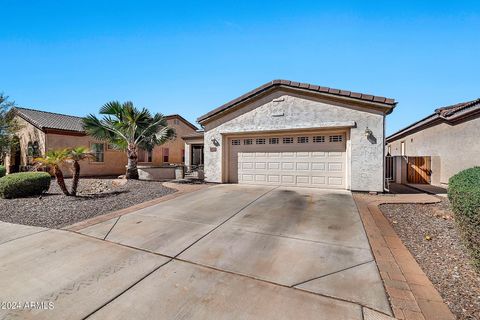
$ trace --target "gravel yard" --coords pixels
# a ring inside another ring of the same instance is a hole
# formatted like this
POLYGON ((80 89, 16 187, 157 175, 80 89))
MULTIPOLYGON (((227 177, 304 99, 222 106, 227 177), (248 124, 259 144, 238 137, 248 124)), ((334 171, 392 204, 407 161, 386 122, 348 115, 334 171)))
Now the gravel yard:
POLYGON ((394 204, 382 205, 381 209, 392 224, 396 232, 440 293, 451 310, 459 319, 480 319, 480 276, 469 263, 468 253, 462 244, 453 219, 448 199, 444 199, 441 203, 428 205, 414 204, 394 204), (430 236, 430 240, 425 239, 430 236))
MULTIPOLYGON (((175 192, 175 190, 163 186, 162 182, 128 180, 125 184, 114 179, 102 179, 84 178, 80 180, 78 197, 67 197, 62 194, 56 182, 53 179, 48 193, 40 197, 12 199, 0 199, 0 220, 2 221, 20 224, 53 228, 59 228, 102 214, 121 209, 175 192)), ((67 178, 66 183, 69 188, 71 180, 67 178)))

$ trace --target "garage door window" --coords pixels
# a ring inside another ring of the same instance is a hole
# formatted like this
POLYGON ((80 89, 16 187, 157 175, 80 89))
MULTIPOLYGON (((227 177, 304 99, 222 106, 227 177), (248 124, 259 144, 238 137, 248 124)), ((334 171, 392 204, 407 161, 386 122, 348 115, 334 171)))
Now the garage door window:
POLYGON ((279 138, 269 138, 269 144, 279 144, 279 138))
POLYGON ((244 139, 244 145, 252 145, 253 143, 253 139, 244 139))
POLYGON ((297 137, 297 143, 307 143, 309 142, 309 138, 307 137, 297 137))
POLYGON ((233 139, 231 143, 233 144, 231 145, 240 145, 240 140, 238 139, 233 139))
POLYGON ((262 145, 266 143, 266 139, 264 138, 257 138, 256 141, 257 146, 258 144, 262 145))
POLYGON ((293 142, 293 137, 284 137, 282 140, 283 144, 292 144, 293 142))
POLYGON ((343 138, 343 136, 341 135, 331 135, 333 136, 329 136, 329 142, 342 142, 343 138))

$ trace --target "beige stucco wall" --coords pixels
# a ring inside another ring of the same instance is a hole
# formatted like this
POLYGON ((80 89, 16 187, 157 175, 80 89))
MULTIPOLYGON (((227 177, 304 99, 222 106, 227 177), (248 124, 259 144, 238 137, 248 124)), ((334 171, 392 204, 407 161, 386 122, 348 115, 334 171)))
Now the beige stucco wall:
MULTIPOLYGON (((105 146, 104 162, 100 163, 96 163, 92 160, 85 160, 80 163, 82 176, 96 176, 119 175, 125 173, 126 157, 124 152, 120 151, 108 150, 105 146)), ((94 140, 89 136, 77 136, 61 134, 46 133, 46 139, 47 151, 83 146, 90 149, 92 143, 105 143, 103 142, 94 140)), ((64 173, 66 177, 71 176, 70 166, 64 166, 64 173)))
MULTIPOLYGON (((29 142, 33 142, 37 141, 39 145, 39 150, 43 155, 45 152, 45 144, 46 138, 44 132, 27 122, 23 119, 17 116, 13 117, 20 127, 20 129, 16 134, 19 139, 20 155, 21 155, 20 164, 22 166, 29 164, 34 159, 28 159, 28 154, 27 156, 29 142)), ((13 155, 7 155, 6 160, 6 166, 9 170, 9 166, 14 164, 13 155)))
POLYGON ((390 146, 392 156, 401 155, 401 141, 405 141, 406 156, 431 156, 437 158, 432 158, 432 184, 448 184, 448 179, 460 171, 475 166, 480 166, 480 118, 453 125, 442 123, 407 136, 387 144, 390 146))
POLYGON ((176 139, 168 142, 158 148, 158 147, 154 150, 153 161, 159 164, 162 163, 162 152, 161 148, 169 148, 169 162, 179 164, 183 163, 184 152, 185 148, 185 141, 180 137, 185 136, 192 134, 196 132, 193 128, 187 125, 187 124, 180 120, 178 124, 174 124, 174 119, 168 119, 168 125, 176 130, 176 139))
POLYGON ((346 122, 355 122, 357 126, 350 129, 350 136, 347 142, 347 166, 348 174, 347 188, 352 190, 375 191, 383 192, 383 166, 384 116, 382 112, 336 102, 330 102, 312 97, 307 97, 290 92, 278 90, 220 118, 205 124, 205 173, 207 181, 218 182, 226 182, 223 166, 225 136, 231 133, 252 132, 275 130, 290 130, 295 129, 331 127, 346 122), (376 139, 376 143, 369 142, 364 134, 367 126, 372 130, 376 139), (217 141, 218 145, 213 145, 212 138, 217 141), (214 146, 217 151, 210 151, 214 146))
MULTIPOLYGON (((40 146, 40 150, 44 155, 46 151, 73 147, 84 146, 90 149, 92 143, 98 142, 103 143, 85 135, 61 133, 45 133, 28 122, 17 116, 18 121, 22 128, 18 133, 20 144, 22 159, 21 165, 27 164, 27 150, 28 142, 38 141, 40 146)), ((113 150, 108 150, 105 142, 104 157, 104 162, 100 163, 96 163, 91 160, 85 160, 81 162, 81 176, 103 176, 124 174, 127 161, 125 152, 113 150)), ((160 146, 155 147, 153 151, 152 162, 146 164, 151 165, 163 165, 163 148, 169 148, 169 163, 182 163, 185 143, 181 137, 195 132, 195 130, 180 120, 176 125, 174 119, 169 119, 167 124, 176 130, 176 138, 160 146)), ((64 165, 64 172, 67 177, 71 176, 70 167, 64 165)))
MULTIPOLYGON (((167 124, 176 130, 176 138, 164 144, 153 149, 152 162, 148 163, 143 162, 139 162, 139 165, 145 164, 148 165, 161 165, 165 164, 163 160, 163 155, 165 147, 169 149, 169 163, 176 163, 181 164, 184 153, 184 141, 180 137, 196 131, 182 121, 177 124, 174 123, 174 119, 169 119, 167 124)), ((126 153, 121 151, 111 150, 105 149, 104 162, 98 163, 88 160, 82 161, 81 166, 81 174, 85 176, 116 175, 120 175, 125 173, 125 167, 127 163, 126 153)), ((59 149, 77 146, 85 146, 90 148, 91 143, 102 141, 96 141, 89 136, 71 136, 55 134, 47 134, 47 146, 48 150, 59 149)))

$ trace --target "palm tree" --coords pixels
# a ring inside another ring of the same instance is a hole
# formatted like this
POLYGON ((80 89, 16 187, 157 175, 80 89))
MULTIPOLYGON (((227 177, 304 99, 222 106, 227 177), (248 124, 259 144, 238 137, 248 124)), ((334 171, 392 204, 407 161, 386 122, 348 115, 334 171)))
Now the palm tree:
POLYGON ((76 147, 74 148, 67 149, 67 160, 73 162, 73 175, 72 184, 71 188, 70 195, 76 196, 80 175, 80 166, 79 161, 90 158, 94 157, 92 153, 90 153, 86 147, 76 147))
POLYGON ((53 173, 56 178, 58 184, 63 193, 67 196, 71 195, 70 194, 65 184, 63 173, 60 168, 60 165, 66 161, 68 157, 68 149, 63 149, 65 150, 60 150, 48 151, 45 157, 36 158, 35 161, 42 166, 49 167, 53 168, 53 173))
POLYGON ((100 114, 104 115, 101 120, 92 114, 83 119, 84 128, 87 133, 93 137, 102 140, 108 141, 113 147, 126 151, 128 159, 126 174, 127 179, 138 179, 138 171, 137 167, 138 159, 138 147, 147 150, 152 150, 154 146, 162 144, 175 137, 175 133, 174 129, 168 126, 166 118, 160 113, 153 115, 145 108, 139 109, 135 107, 132 102, 121 103, 117 101, 112 101, 101 107, 100 114))

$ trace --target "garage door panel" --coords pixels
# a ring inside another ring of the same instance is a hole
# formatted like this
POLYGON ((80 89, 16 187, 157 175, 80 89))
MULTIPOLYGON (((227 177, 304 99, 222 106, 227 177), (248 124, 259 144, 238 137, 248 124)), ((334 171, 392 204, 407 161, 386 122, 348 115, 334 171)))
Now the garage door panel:
POLYGON ((327 134, 324 143, 314 142, 314 138, 304 139, 293 138, 293 143, 283 143, 281 138, 279 144, 269 144, 269 137, 253 137, 253 144, 230 145, 230 166, 229 171, 230 181, 248 184, 262 184, 328 188, 345 188, 346 156, 344 135, 341 142, 330 143, 327 134), (263 141, 265 138, 266 144, 256 144, 256 140, 263 141))
POLYGON ((296 183, 300 185, 302 184, 306 185, 310 184, 310 177, 308 176, 301 176, 297 175, 296 178, 296 183))
POLYGON ((280 162, 268 162, 267 165, 268 165, 268 169, 271 170, 276 170, 280 169, 280 162))
POLYGON ((241 165, 242 169, 246 170, 251 169, 255 168, 254 167, 254 162, 242 162, 241 165))
POLYGON ((341 162, 329 162, 328 165, 328 171, 331 172, 342 172, 343 170, 343 166, 341 162))
POLYGON ((281 157, 284 158, 293 158, 295 154, 294 152, 281 152, 281 157))
POLYGON ((296 156, 301 158, 302 157, 310 157, 311 153, 310 155, 310 152, 298 152, 297 151, 296 156))
POLYGON ((266 182, 267 180, 267 178, 265 174, 259 174, 255 175, 255 181, 260 182, 266 182))
POLYGON ((266 169, 267 167, 267 166, 266 162, 256 162, 255 165, 255 169, 266 169))
POLYGON ((294 178, 296 178, 292 175, 282 175, 281 178, 281 182, 285 184, 294 184, 294 178))
POLYGON ((324 176, 312 176, 311 181, 313 185, 323 185, 321 186, 325 185, 326 177, 324 176))
POLYGON ((342 177, 328 177, 328 184, 332 186, 341 186, 343 184, 343 180, 342 177))
POLYGON ((282 170, 293 170, 294 168, 294 162, 282 162, 281 166, 282 170))
POLYGON ((312 162, 311 165, 312 171, 325 171, 326 165, 325 163, 321 162, 312 162))
POLYGON ((267 181, 271 183, 279 183, 280 181, 280 176, 278 175, 269 174, 267 177, 267 181))
POLYGON ((310 168, 310 163, 308 162, 297 162, 296 165, 296 170, 299 171, 308 171, 310 168))

